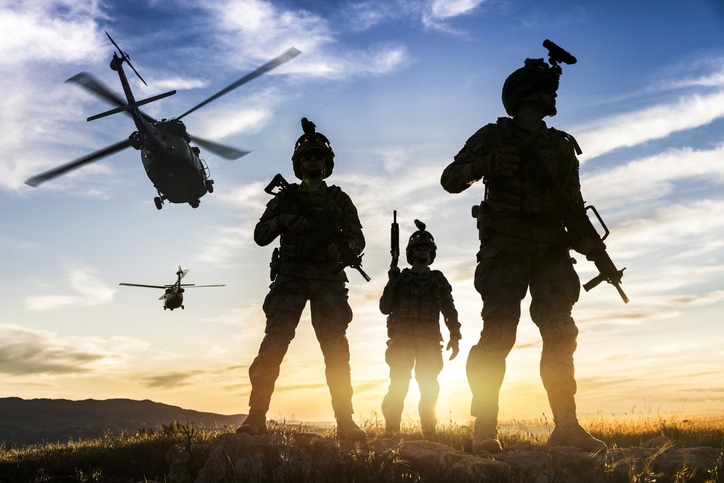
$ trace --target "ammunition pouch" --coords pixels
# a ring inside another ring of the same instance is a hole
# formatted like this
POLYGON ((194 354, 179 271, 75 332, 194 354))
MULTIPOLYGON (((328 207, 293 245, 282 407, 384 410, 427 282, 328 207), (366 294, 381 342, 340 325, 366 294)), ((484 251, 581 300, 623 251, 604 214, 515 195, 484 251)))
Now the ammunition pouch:
POLYGON ((476 218, 477 222, 477 227, 481 244, 484 245, 489 238, 489 231, 491 219, 490 218, 490 207, 485 201, 481 201, 481 203, 477 205, 473 205, 471 211, 472 218, 476 218))

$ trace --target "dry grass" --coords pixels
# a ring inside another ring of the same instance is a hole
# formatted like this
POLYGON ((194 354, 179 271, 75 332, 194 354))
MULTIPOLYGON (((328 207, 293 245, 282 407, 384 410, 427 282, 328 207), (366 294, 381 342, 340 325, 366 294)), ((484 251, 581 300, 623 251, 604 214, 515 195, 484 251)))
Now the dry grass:
MULTIPOLYGON (((0 448, 0 482, 43 482, 64 481, 85 482, 164 481, 168 470, 164 457, 172 446, 180 444, 186 447, 207 442, 234 428, 201 428, 186 424, 173 423, 158 430, 143 430, 118 436, 107 436, 98 439, 36 445, 20 448, 0 448)), ((662 476, 653 471, 653 463, 667 450, 673 448, 692 448, 705 446, 720 449, 724 455, 724 415, 699 415, 691 416, 658 414, 610 416, 600 415, 580 421, 593 435, 607 442, 610 455, 623 454, 625 448, 648 446, 656 449, 643 457, 607 458, 605 471, 615 471, 625 464, 629 475, 627 480, 632 483, 669 481, 680 483, 692 481, 703 481, 713 483, 724 477, 724 456, 711 468, 707 468, 708 476, 701 480, 701 470, 695 480, 692 470, 684 464, 675 474, 662 476)), ((544 417, 531 421, 507 421, 501 425, 500 439, 504 447, 525 443, 538 446, 546 445, 553 424, 544 417)), ((430 440, 462 451, 469 450, 472 433, 469 425, 447 421, 440 424, 436 435, 430 440)), ((270 422, 269 430, 284 433, 297 432, 301 433, 314 432, 323 437, 334 438, 334 428, 316 425, 288 424, 283 422, 270 422)), ((371 440, 385 438, 384 420, 373 414, 370 418, 363 420, 362 424, 371 440)), ((425 439, 418 425, 411 420, 403 421, 401 435, 403 440, 425 439)))

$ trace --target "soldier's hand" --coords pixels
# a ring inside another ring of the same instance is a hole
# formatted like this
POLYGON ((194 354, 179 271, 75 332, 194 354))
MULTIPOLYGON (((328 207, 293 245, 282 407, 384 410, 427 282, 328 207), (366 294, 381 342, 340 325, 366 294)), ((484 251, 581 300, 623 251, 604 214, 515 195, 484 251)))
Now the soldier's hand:
POLYGON ((458 355, 459 351, 459 339, 457 338, 452 337, 447 345, 446 350, 452 350, 452 353, 449 359, 449 360, 453 360, 458 355))
POLYGON ((503 148, 499 148, 490 155, 488 161, 487 174, 494 176, 512 176, 519 170, 520 160, 516 147, 507 147, 503 148))
POLYGON ((336 244, 332 244, 328 246, 327 251, 327 257, 331 260, 338 262, 342 262, 342 257, 341 252, 339 248, 336 244))
POLYGON ((308 221, 303 217, 299 215, 285 214, 280 214, 277 218, 277 223, 282 226, 284 231, 288 231, 294 233, 300 233, 309 230, 310 226, 308 221))
POLYGON ((396 267, 391 267, 388 271, 388 279, 391 280, 395 280, 399 277, 401 272, 399 267, 395 266, 396 267))
POLYGON ((578 241, 573 248, 576 252, 586 256, 587 260, 591 261, 595 261, 595 245, 593 241, 590 237, 584 237, 578 241))

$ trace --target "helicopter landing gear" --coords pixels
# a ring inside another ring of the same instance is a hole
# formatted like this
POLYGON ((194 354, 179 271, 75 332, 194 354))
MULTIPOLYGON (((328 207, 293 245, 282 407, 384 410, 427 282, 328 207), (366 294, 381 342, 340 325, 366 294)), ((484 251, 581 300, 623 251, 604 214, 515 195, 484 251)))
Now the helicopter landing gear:
POLYGON ((214 189, 213 185, 215 181, 208 179, 205 182, 205 186, 208 193, 213 193, 214 189))
POLYGON ((160 198, 162 197, 155 197, 154 200, 155 205, 158 210, 161 210, 163 206, 163 200, 160 198))
POLYGON ((192 208, 198 208, 199 204, 200 204, 200 200, 196 200, 189 202, 189 203, 192 208))

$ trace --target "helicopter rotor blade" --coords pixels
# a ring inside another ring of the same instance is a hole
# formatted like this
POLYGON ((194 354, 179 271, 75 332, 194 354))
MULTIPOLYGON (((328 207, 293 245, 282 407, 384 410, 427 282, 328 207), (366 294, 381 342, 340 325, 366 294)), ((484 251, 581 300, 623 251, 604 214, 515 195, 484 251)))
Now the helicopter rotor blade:
POLYGON ((129 140, 124 140, 65 164, 39 174, 28 179, 24 182, 29 186, 36 187, 40 184, 65 174, 71 171, 127 148, 131 145, 129 140))
MULTIPOLYGON (((127 102, 112 91, 112 90, 90 74, 86 72, 82 72, 66 80, 65 82, 72 82, 77 84, 94 94, 108 101, 109 103, 118 107, 122 107, 127 106, 127 102)), ((139 110, 142 117, 147 121, 153 123, 157 121, 153 118, 145 114, 139 110)), ((131 115, 130 111, 125 113, 131 115)))
POLYGON ((226 159, 235 160, 248 154, 252 151, 244 151, 200 138, 192 135, 191 140, 200 146, 226 159))
POLYGON ((275 58, 228 86, 194 107, 177 117, 178 120, 221 96, 235 89, 261 75, 298 56, 302 52, 293 47, 282 54, 275 58))
POLYGON ((124 283, 119 283, 119 285, 124 286, 142 287, 147 288, 151 288, 162 289, 169 288, 169 286, 148 285, 144 284, 124 283))
POLYGON ((185 287, 191 288, 195 288, 212 287, 223 287, 227 285, 223 284, 219 284, 203 285, 198 285, 192 284, 188 286, 185 287))
POLYGON ((175 94, 177 92, 174 90, 168 92, 153 96, 146 99, 141 100, 120 106, 111 110, 92 116, 88 117, 87 120, 88 122, 104 117, 121 112, 125 112, 133 110, 138 108, 138 107, 175 94))

